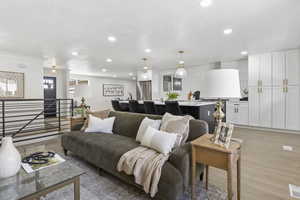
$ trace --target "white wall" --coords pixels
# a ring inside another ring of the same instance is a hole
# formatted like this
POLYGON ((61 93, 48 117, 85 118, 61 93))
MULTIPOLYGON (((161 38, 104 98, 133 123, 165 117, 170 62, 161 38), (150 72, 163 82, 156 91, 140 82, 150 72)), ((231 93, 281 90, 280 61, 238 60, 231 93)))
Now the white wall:
POLYGON ((128 80, 124 80, 120 79, 112 78, 97 77, 73 74, 70 74, 70 79, 87 80, 89 80, 89 84, 91 91, 91 95, 86 101, 87 104, 90 105, 92 110, 101 110, 109 108, 111 108, 111 100, 117 97, 104 97, 103 94, 103 84, 119 84, 124 85, 124 96, 119 98, 126 99, 128 98, 128 92, 132 93, 134 100, 136 97, 136 81, 128 80))
POLYGON ((43 63, 42 59, 36 59, 29 57, 23 56, 19 56, 6 53, 1 53, 0 51, 0 70, 2 71, 19 72, 24 73, 24 83, 25 87, 24 92, 24 98, 43 98, 43 63))
POLYGON ((57 98, 68 98, 68 88, 69 74, 69 70, 67 69, 57 69, 55 73, 52 72, 51 68, 45 68, 43 69, 44 73, 44 76, 55 77, 56 77, 56 86, 57 98))
MULTIPOLYGON (((187 77, 184 78, 182 82, 183 87, 181 92, 179 92, 180 96, 178 99, 185 100, 187 100, 188 93, 191 91, 193 92, 199 90, 200 92, 204 90, 205 84, 205 80, 204 82, 205 77, 205 73, 210 70, 216 68, 216 64, 206 64, 208 65, 204 65, 193 67, 186 67, 187 73, 187 77)), ((160 82, 159 86, 160 96, 162 98, 166 98, 166 92, 163 92, 163 75, 165 75, 170 74, 170 75, 175 73, 176 69, 171 69, 167 70, 164 70, 160 71, 160 82)))

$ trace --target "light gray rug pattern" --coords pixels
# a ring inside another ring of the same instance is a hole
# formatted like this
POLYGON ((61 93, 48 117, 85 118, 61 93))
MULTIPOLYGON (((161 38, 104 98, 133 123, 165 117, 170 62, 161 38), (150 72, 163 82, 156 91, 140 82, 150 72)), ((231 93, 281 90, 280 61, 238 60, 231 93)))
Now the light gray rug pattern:
MULTIPOLYGON (((96 168, 88 163, 74 156, 70 155, 71 156, 65 157, 65 159, 80 167, 86 171, 86 174, 82 175, 81 178, 80 193, 81 191, 81 200, 147 200, 152 199, 146 195, 143 191, 135 187, 125 183, 116 178, 109 174, 104 172, 100 176, 98 173, 96 168)), ((207 200, 226 200, 226 193, 221 191, 217 188, 211 185, 209 186, 209 190, 207 191, 202 187, 202 183, 198 183, 197 188, 196 194, 198 198, 196 199, 207 200)), ((48 200, 73 200, 73 186, 71 185, 64 188, 49 194, 43 199, 48 200)), ((190 200, 190 192, 187 192, 182 198, 182 200, 190 200)))

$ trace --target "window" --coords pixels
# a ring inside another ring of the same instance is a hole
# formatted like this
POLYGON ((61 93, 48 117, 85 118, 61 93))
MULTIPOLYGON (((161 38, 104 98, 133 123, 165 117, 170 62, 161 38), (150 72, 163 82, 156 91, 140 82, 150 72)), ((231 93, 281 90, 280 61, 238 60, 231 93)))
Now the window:
POLYGON ((172 75, 164 75, 163 78, 163 90, 164 92, 175 91, 181 91, 182 89, 182 80, 181 78, 177 78, 172 75))

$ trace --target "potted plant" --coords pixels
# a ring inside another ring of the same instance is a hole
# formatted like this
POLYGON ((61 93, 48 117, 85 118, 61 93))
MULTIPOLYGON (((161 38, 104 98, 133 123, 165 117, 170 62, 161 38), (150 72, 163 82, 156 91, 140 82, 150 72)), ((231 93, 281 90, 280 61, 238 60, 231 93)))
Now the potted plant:
POLYGON ((179 94, 175 92, 168 92, 167 95, 167 100, 176 100, 178 98, 179 94))

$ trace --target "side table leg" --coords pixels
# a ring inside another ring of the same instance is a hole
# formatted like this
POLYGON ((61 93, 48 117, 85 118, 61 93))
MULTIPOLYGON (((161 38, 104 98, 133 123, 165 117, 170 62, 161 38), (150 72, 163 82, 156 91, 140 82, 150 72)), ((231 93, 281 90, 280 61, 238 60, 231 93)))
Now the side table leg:
POLYGON ((228 161, 227 172, 227 188, 228 196, 228 200, 232 200, 233 198, 232 182, 232 174, 233 176, 232 169, 232 155, 230 154, 228 155, 228 159, 227 163, 228 161))
POLYGON ((206 181, 206 186, 205 184, 206 190, 208 190, 208 186, 209 174, 209 167, 210 166, 206 165, 206 175, 205 173, 206 181))
POLYGON ((192 200, 196 199, 195 198, 195 188, 196 178, 195 180, 196 174, 196 160, 195 155, 196 151, 195 153, 195 149, 196 148, 192 147, 192 192, 191 197, 192 195, 192 200))
POLYGON ((241 191, 240 193, 241 187, 241 152, 239 152, 239 157, 237 161, 237 196, 238 200, 242 199, 241 198, 241 191))
POLYGON ((80 177, 76 177, 74 181, 74 200, 80 200, 80 177))

